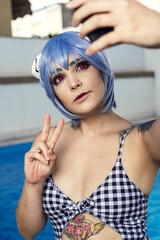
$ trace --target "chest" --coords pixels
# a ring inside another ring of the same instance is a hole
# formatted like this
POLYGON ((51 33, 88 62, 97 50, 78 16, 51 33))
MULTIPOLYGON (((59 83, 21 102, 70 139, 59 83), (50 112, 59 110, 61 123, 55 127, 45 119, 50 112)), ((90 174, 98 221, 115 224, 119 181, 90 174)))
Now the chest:
POLYGON ((74 138, 72 141, 68 141, 61 147, 61 151, 58 151, 57 154, 56 166, 53 172, 53 178, 57 186, 68 196, 76 202, 84 199, 90 196, 95 189, 104 181, 111 171, 117 159, 119 147, 119 139, 118 135, 110 136, 110 140, 105 137, 100 139, 95 139, 91 141, 83 140, 76 141, 74 138))

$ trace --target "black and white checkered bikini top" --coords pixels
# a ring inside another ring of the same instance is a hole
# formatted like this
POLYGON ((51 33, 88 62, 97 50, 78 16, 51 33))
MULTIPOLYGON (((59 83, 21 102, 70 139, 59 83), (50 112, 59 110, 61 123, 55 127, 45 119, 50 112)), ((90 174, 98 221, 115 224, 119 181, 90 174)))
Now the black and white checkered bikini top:
POLYGON ((146 234, 147 234, 146 223, 147 218, 148 198, 129 178, 126 173, 122 165, 121 160, 121 156, 124 142, 125 138, 134 126, 125 131, 121 139, 117 159, 115 164, 112 170, 108 176, 102 184, 94 191, 90 197, 79 202, 75 203, 62 192, 55 184, 51 176, 46 180, 44 185, 43 202, 43 208, 45 213, 50 220, 54 230, 56 240, 61 240, 63 232, 70 220, 74 218, 77 214, 82 213, 87 213, 92 215, 111 227, 121 235, 124 240, 142 240, 149 239, 146 234))

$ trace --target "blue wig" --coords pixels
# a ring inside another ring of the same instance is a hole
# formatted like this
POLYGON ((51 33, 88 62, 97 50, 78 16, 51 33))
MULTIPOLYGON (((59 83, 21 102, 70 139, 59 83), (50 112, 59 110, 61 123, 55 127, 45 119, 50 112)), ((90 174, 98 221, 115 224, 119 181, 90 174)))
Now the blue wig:
POLYGON ((69 31, 58 35, 49 40, 43 49, 41 55, 39 65, 40 81, 41 85, 44 89, 46 94, 50 99, 58 110, 64 115, 68 118, 72 120, 72 127, 75 127, 79 125, 79 119, 84 118, 82 117, 70 112, 65 108, 55 94, 53 87, 50 81, 50 79, 54 72, 56 73, 56 69, 55 62, 59 64, 62 68, 68 69, 68 60, 69 54, 75 61, 76 57, 85 59, 98 69, 99 69, 102 74, 105 86, 105 95, 101 103, 102 109, 101 113, 108 112, 110 111, 112 107, 117 107, 114 98, 114 77, 113 73, 110 68, 104 51, 101 51, 92 56, 87 56, 85 53, 86 48, 89 46, 90 42, 86 39, 81 40, 78 36, 78 32, 69 31))

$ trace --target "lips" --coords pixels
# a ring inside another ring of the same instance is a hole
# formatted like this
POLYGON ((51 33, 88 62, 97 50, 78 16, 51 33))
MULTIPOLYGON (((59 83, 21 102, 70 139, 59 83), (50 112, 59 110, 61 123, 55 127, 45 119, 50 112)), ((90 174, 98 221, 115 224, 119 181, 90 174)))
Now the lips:
POLYGON ((80 100, 81 99, 89 93, 90 92, 83 92, 77 96, 74 101, 74 102, 80 100))

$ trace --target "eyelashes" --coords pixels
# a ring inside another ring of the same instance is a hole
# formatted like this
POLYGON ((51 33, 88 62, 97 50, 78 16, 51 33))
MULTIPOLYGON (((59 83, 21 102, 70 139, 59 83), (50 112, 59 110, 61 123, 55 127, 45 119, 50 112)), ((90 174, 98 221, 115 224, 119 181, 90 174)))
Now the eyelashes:
POLYGON ((83 70, 87 69, 90 65, 90 64, 87 60, 83 60, 79 62, 78 62, 76 66, 76 70, 83 70))
POLYGON ((64 76, 60 74, 59 75, 54 77, 52 81, 52 85, 53 83, 56 87, 64 78, 64 76))
MULTIPOLYGON (((86 60, 83 60, 79 61, 76 65, 75 70, 76 68, 76 72, 80 71, 84 71, 88 69, 91 64, 86 60)), ((51 84, 55 85, 56 86, 61 82, 64 80, 65 76, 65 75, 58 73, 58 75, 56 75, 52 78, 51 79, 51 84)))

